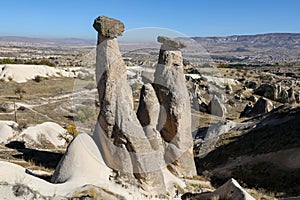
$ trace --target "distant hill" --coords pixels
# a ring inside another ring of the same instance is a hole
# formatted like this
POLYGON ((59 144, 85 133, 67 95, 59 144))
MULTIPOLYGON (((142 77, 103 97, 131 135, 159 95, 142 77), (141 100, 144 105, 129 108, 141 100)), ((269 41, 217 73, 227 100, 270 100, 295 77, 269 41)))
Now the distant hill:
MULTIPOLYGON (((242 63, 287 63, 291 62, 296 63, 300 63, 300 33, 266 33, 268 34, 248 35, 237 35, 222 37, 202 37, 176 38, 187 44, 189 46, 184 50, 191 53, 185 57, 193 62, 198 57, 202 54, 197 52, 199 49, 203 49, 208 52, 209 56, 215 61, 219 62, 242 63), (201 48, 197 45, 201 45, 201 48)), ((37 44, 40 46, 52 46, 56 47, 71 46, 77 47, 86 46, 96 46, 96 39, 66 38, 56 38, 58 39, 24 37, 12 36, 0 36, 0 42, 15 42, 20 43, 18 46, 25 44, 37 44)), ((120 47, 130 49, 138 49, 146 44, 140 43, 136 43, 129 45, 122 46, 122 41, 120 47)), ((157 48, 157 43, 151 43, 150 46, 157 48)))
POLYGON ((300 33, 267 33, 269 34, 247 35, 236 35, 225 37, 193 37, 191 38, 203 45, 235 45, 240 44, 238 45, 257 47, 281 47, 296 48, 300 48, 300 33))
POLYGON ((219 62, 242 63, 255 63, 253 64, 262 63, 300 63, 300 33, 266 33, 268 34, 246 35, 237 35, 222 37, 202 37, 180 38, 179 39, 187 44, 200 45, 208 52, 212 59, 219 62))
POLYGON ((0 42, 11 42, 30 43, 36 43, 49 45, 62 46, 86 46, 95 45, 97 41, 89 39, 73 38, 34 38, 30 37, 10 36, 0 36, 0 42))

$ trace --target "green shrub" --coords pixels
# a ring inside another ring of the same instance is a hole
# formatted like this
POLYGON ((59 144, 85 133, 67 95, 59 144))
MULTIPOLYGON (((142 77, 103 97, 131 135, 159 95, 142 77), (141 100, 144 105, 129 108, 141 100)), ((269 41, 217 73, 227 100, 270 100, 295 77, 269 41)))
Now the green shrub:
POLYGON ((82 107, 75 117, 75 120, 77 120, 83 123, 92 119, 95 119, 97 115, 96 111, 93 109, 89 107, 82 107))

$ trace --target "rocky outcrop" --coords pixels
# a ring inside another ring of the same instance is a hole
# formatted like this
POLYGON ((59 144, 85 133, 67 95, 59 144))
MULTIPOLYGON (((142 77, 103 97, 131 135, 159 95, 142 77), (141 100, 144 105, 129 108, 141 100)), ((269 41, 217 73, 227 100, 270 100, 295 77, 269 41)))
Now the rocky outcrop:
POLYGON ((272 102, 262 97, 253 105, 252 105, 250 101, 246 106, 244 110, 241 114, 240 117, 253 117, 258 115, 267 113, 274 109, 272 102))
POLYGON ((196 175, 195 165, 193 158, 193 144, 191 132, 191 112, 189 95, 185 83, 185 79, 183 71, 182 56, 180 49, 185 46, 181 42, 165 37, 158 37, 158 41, 162 43, 159 55, 158 64, 154 75, 155 77, 153 85, 158 99, 161 106, 158 127, 162 137, 166 144, 165 157, 166 162, 178 175, 190 177, 196 175))
POLYGON ((214 95, 212 99, 208 105, 208 112, 213 115, 219 116, 220 117, 224 117, 226 113, 226 107, 221 102, 219 98, 215 95, 214 95))
POLYGON ((255 94, 265 97, 272 100, 277 101, 281 103, 287 103, 292 104, 296 102, 296 96, 294 91, 293 88, 283 88, 279 85, 275 84, 262 84, 260 87, 255 90, 255 94))
POLYGON ((217 189, 213 192, 202 193, 194 194, 188 193, 182 196, 182 199, 187 200, 194 200, 198 199, 205 200, 209 200, 213 199, 218 200, 224 199, 241 200, 255 200, 252 196, 243 189, 235 179, 231 178, 231 179, 217 189))
POLYGON ((280 95, 281 91, 281 86, 276 84, 269 84, 265 83, 261 85, 255 90, 255 92, 254 93, 261 96, 265 97, 272 100, 277 100, 280 95))

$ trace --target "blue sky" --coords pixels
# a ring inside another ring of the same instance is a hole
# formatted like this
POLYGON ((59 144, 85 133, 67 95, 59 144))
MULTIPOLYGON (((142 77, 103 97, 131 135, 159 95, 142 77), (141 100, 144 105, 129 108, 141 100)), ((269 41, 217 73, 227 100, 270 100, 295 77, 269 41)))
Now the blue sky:
POLYGON ((243 0, 177 0, 170 1, 164 0, 150 0, 140 1, 134 0, 130 1, 112 0, 75 0, 71 1, 67 0, 6 0, 1 2, 0 17, 0 35, 26 36, 37 37, 69 37, 86 38, 90 39, 96 37, 96 33, 92 27, 93 20, 100 15, 105 15, 119 19, 124 22, 127 30, 146 27, 159 27, 175 30, 189 36, 222 36, 238 34, 253 34, 275 32, 296 32, 300 33, 300 0, 243 0))

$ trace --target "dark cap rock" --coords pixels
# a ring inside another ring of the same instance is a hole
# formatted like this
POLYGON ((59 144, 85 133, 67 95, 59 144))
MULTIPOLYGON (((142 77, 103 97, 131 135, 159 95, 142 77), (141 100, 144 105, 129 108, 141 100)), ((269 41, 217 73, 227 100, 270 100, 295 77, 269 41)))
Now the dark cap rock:
POLYGON ((158 42, 163 44, 163 45, 168 47, 171 48, 178 49, 185 48, 186 46, 185 44, 180 41, 178 41, 178 40, 163 36, 158 36, 157 39, 158 42))
POLYGON ((94 22, 93 26, 98 33, 107 38, 119 36, 121 36, 125 29, 124 25, 121 21, 111 18, 104 16, 100 16, 94 20, 94 22))

